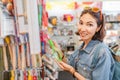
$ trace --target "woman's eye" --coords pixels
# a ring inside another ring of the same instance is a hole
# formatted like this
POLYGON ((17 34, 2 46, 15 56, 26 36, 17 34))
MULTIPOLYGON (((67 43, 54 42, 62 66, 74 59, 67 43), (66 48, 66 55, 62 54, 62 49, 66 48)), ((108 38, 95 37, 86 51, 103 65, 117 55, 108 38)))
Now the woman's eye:
POLYGON ((94 25, 92 24, 87 24, 87 26, 92 27, 94 25))
POLYGON ((83 24, 80 20, 79 24, 82 25, 83 24))

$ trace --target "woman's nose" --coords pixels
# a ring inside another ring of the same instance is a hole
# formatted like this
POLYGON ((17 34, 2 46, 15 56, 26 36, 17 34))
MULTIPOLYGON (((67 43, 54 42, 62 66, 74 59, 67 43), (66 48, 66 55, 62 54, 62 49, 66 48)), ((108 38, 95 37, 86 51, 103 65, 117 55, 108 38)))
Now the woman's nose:
POLYGON ((84 25, 80 25, 79 27, 78 25, 78 30, 83 31, 87 30, 86 29, 86 26, 84 25))

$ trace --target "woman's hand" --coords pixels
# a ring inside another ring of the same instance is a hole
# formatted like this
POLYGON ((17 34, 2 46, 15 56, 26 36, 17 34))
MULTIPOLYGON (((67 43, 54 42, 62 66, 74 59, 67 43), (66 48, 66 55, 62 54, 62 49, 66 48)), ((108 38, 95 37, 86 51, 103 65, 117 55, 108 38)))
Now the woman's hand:
POLYGON ((86 80, 84 77, 77 72, 76 73, 75 69, 71 66, 62 61, 57 61, 55 60, 62 69, 68 71, 74 76, 78 79, 76 80, 86 80))
POLYGON ((57 61, 58 65, 64 70, 68 71, 73 74, 75 71, 75 69, 71 66, 62 61, 57 61))

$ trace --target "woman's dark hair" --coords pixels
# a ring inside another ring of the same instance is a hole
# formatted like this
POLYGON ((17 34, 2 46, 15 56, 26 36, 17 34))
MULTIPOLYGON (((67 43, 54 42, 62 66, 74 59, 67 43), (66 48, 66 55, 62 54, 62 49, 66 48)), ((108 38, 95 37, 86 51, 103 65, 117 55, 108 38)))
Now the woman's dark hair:
POLYGON ((92 40, 96 40, 103 41, 103 39, 105 36, 105 32, 104 21, 104 17, 102 13, 101 14, 101 10, 97 11, 99 12, 94 12, 92 9, 92 8, 88 9, 83 10, 80 16, 81 17, 85 14, 89 13, 89 14, 95 18, 97 22, 97 26, 100 27, 101 27, 99 31, 95 33, 95 34, 92 39, 92 40))

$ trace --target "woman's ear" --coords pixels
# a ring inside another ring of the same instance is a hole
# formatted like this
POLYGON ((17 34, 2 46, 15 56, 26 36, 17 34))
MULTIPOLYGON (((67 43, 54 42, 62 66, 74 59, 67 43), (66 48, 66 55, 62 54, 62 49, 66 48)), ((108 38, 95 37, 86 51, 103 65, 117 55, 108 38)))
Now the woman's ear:
POLYGON ((98 32, 101 28, 101 24, 98 28, 97 26, 96 32, 98 32))

